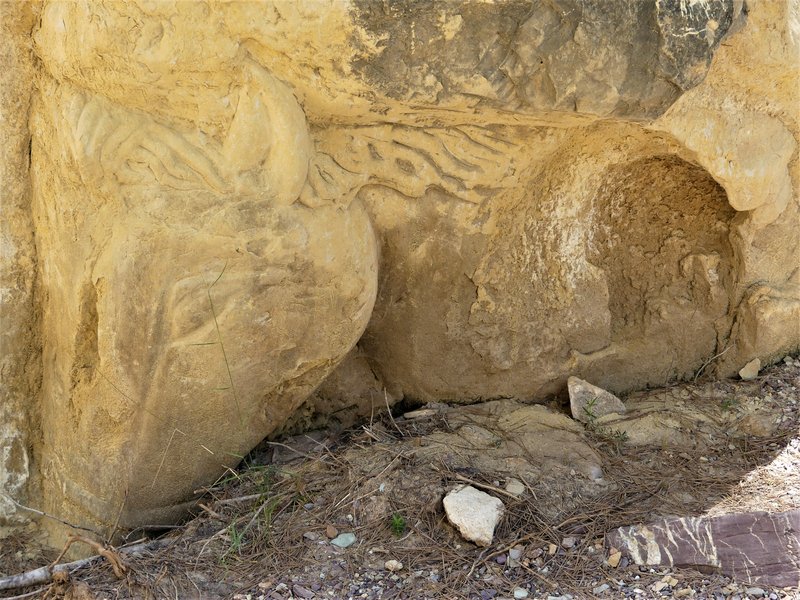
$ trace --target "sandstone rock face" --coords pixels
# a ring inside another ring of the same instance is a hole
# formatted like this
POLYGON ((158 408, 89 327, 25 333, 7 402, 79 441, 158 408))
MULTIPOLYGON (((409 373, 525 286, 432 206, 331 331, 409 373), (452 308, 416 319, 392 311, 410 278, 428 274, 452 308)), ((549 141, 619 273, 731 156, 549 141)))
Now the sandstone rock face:
MULTIPOLYGON (((36 43, 49 69, 39 80, 40 92, 31 117, 35 161, 32 172, 38 250, 46 259, 41 270, 45 376, 41 390, 43 439, 39 463, 46 510, 102 530, 119 515, 121 527, 175 521, 198 489, 236 463, 258 442, 281 425, 356 343, 371 314, 377 285, 377 248, 369 217, 358 199, 329 201, 306 188, 313 147, 304 115, 289 87, 246 58, 194 99, 210 108, 180 115, 148 114, 70 81, 69 70, 83 61, 70 53, 71 36, 60 29, 65 21, 80 30, 83 12, 105 7, 67 3, 46 5, 36 43), (216 106, 228 106, 226 123, 205 123, 197 116, 213 118, 216 106)), ((124 86, 127 80, 121 73, 116 84, 124 86)), ((92 24, 82 24, 91 39, 92 24)))
POLYGON ((44 2, 4 20, 8 86, 4 85, 4 188, 12 191, 3 232, 3 394, 0 400, 0 487, 19 498, 28 472, 34 474, 31 492, 49 512, 101 529, 167 522, 179 515, 195 491, 233 464, 263 437, 335 417, 344 424, 398 399, 471 401, 493 397, 536 401, 563 390, 568 376, 578 375, 614 393, 692 375, 708 363, 727 376, 755 357, 767 363, 800 346, 800 228, 797 103, 798 45, 792 33, 797 14, 785 3, 714 0, 696 3, 560 0, 553 2, 447 3, 341 1, 184 3, 106 1, 44 2))
POLYGON ((9 497, 22 499, 33 468, 30 453, 36 413, 33 399, 39 384, 40 370, 39 354, 40 346, 35 320, 34 292, 37 260, 30 207, 31 195, 29 174, 30 162, 30 136, 28 117, 33 89, 34 59, 30 35, 36 21, 38 6, 33 3, 0 2, 0 145, 0 287, 0 520, 14 516, 15 508, 9 497))
POLYGON ((682 92, 702 81, 715 49, 741 13, 732 1, 711 0, 701 10, 660 0, 652 2, 565 0, 533 3, 523 0, 495 3, 464 2, 441 5, 402 0, 388 4, 357 0, 352 3, 355 20, 363 35, 382 44, 376 50, 364 43, 363 55, 353 63, 356 70, 373 87, 391 98, 446 106, 472 96, 471 105, 484 105, 522 113, 558 111, 631 118, 645 118, 659 116, 682 92))
POLYGON ((797 43, 790 30, 797 17, 786 5, 751 1, 746 25, 720 48, 706 80, 682 96, 663 116, 641 126, 607 121, 584 124, 571 119, 587 114, 539 112, 529 122, 519 116, 512 125, 482 106, 468 110, 480 116, 441 130, 430 126, 412 142, 419 129, 393 127, 394 147, 404 160, 391 165, 386 144, 388 129, 326 130, 325 149, 355 171, 358 149, 375 164, 379 182, 362 190, 383 247, 381 285, 372 321, 359 345, 391 395, 424 400, 506 397, 533 399, 563 390, 567 375, 577 374, 617 393, 694 374, 712 356, 719 375, 730 376, 755 356, 769 362, 800 345, 800 238, 798 234, 797 87, 797 43), (422 192, 411 184, 434 171, 434 182, 422 192), (765 33, 779 23, 779 35, 765 33), (406 169, 393 177, 385 170, 406 169), (422 199, 409 205, 407 195, 422 199))

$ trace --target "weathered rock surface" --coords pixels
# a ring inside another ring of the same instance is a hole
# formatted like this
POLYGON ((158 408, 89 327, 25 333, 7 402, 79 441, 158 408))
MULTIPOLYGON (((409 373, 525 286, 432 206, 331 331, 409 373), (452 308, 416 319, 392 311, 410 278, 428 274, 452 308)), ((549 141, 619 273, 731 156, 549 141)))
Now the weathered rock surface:
POLYGON ((720 430, 724 430, 733 439, 754 436, 767 437, 773 433, 780 419, 774 407, 753 401, 748 396, 726 393, 723 386, 708 384, 690 392, 682 387, 672 387, 655 393, 651 391, 636 392, 626 397, 626 414, 612 413, 595 419, 593 423, 594 430, 611 435, 624 436, 626 443, 639 446, 656 444, 677 449, 702 449, 710 446, 720 430))
POLYGON ((573 418, 584 423, 593 422, 601 417, 612 414, 622 414, 626 412, 626 408, 623 402, 613 394, 576 377, 572 376, 567 380, 571 414, 573 418))
POLYGON ((462 486, 448 493, 442 500, 447 518, 459 531, 463 537, 479 546, 487 547, 491 545, 495 529, 505 511, 503 501, 471 486, 462 486))
POLYGON ((381 40, 381 46, 373 49, 363 44, 363 55, 353 65, 373 89, 391 98, 447 106, 462 97, 472 97, 472 105, 487 105, 520 113, 558 111, 633 118, 653 118, 664 112, 680 94, 702 81, 714 51, 734 24, 743 18, 740 5, 724 0, 712 0, 701 7, 660 1, 648 2, 569 0, 533 3, 517 0, 496 4, 473 3, 423 4, 405 0, 388 5, 364 0, 355 0, 352 11, 356 23, 367 38, 381 40))
MULTIPOLYGON (((198 490, 265 436, 317 424, 335 414, 343 425, 401 397, 411 401, 540 400, 561 391, 573 373, 615 393, 693 375, 715 355, 719 374, 731 375, 754 357, 767 363, 800 346, 800 208, 798 204, 797 44, 788 3, 711 0, 700 3, 588 1, 422 4, 310 1, 286 3, 44 2, 40 5, 4 3, 3 115, 3 385, 0 409, 0 487, 19 498, 30 471, 33 496, 50 512, 100 529, 171 521, 198 490)), ((524 441, 532 452, 577 452, 580 472, 593 477, 592 456, 582 454, 579 431, 573 443, 554 449, 524 441)))
POLYGON ((463 407, 446 412, 446 417, 451 433, 435 432, 425 437, 425 445, 416 451, 417 456, 434 463, 445 462, 450 468, 475 469, 531 479, 547 476, 577 473, 591 481, 602 478, 601 459, 586 441, 584 428, 564 414, 539 405, 524 405, 514 401, 504 400, 463 407))
POLYGON ((358 340, 371 314, 377 284, 377 251, 369 218, 358 200, 338 207, 326 202, 311 208, 295 202, 304 186, 312 149, 304 116, 289 89, 258 67, 248 66, 231 76, 230 85, 240 89, 237 110, 223 140, 206 139, 198 126, 178 126, 116 106, 99 96, 47 78, 39 84, 49 90, 33 106, 35 209, 39 252, 48 257, 40 276, 46 296, 41 306, 46 372, 42 389, 43 446, 39 457, 47 509, 68 518, 108 527, 119 513, 121 526, 174 521, 197 490, 235 463, 266 435, 279 428, 358 340))
POLYGON ((41 375, 39 332, 37 328, 34 294, 37 259, 30 206, 31 192, 29 173, 31 136, 28 121, 29 109, 34 88, 34 59, 30 34, 36 22, 39 5, 26 2, 2 2, 0 6, 0 346, 0 522, 15 514, 15 508, 8 496, 22 499, 26 484, 34 469, 30 453, 37 415, 34 400, 41 375))
POLYGON ((651 524, 619 528, 607 536, 607 543, 625 551, 637 565, 657 566, 662 565, 717 569, 740 581, 783 587, 800 587, 800 511, 794 510, 781 513, 740 513, 709 517, 690 517, 663 519, 651 524))

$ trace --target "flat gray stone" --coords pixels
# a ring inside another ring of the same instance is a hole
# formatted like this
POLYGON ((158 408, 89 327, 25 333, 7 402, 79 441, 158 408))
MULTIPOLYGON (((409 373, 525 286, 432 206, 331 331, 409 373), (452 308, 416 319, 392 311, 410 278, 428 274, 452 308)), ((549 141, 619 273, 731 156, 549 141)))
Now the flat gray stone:
POLYGON ((331 544, 341 548, 346 548, 352 545, 357 539, 354 533, 343 533, 331 540, 331 544))
POLYGON ((571 376, 568 380, 568 386, 571 414, 574 419, 584 423, 591 423, 601 417, 611 414, 623 414, 627 411, 624 403, 613 394, 599 387, 585 381, 577 377, 571 376))

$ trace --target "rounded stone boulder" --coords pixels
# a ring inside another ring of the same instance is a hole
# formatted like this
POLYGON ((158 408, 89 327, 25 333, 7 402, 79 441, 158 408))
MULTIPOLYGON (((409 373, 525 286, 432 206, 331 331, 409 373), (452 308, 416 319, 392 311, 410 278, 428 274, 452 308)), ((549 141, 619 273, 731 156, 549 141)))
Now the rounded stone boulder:
MULTIPOLYGON (((188 109, 179 117, 145 113, 58 78, 61 67, 80 58, 50 56, 51 77, 42 76, 43 93, 32 110, 34 213, 38 249, 42 258, 42 317, 44 374, 41 388, 42 440, 39 464, 45 510, 63 519, 102 533, 175 522, 215 479, 234 466, 262 439, 277 430, 355 345, 371 316, 377 289, 377 245, 370 220, 360 201, 314 202, 313 208, 299 199, 315 196, 307 187, 308 168, 315 156, 305 117, 290 88, 257 65, 246 63, 229 73, 226 88, 198 92, 196 100, 225 125, 215 130, 188 109), (227 104, 228 112, 211 108, 227 104)), ((54 17, 46 11, 42 36, 54 17)))

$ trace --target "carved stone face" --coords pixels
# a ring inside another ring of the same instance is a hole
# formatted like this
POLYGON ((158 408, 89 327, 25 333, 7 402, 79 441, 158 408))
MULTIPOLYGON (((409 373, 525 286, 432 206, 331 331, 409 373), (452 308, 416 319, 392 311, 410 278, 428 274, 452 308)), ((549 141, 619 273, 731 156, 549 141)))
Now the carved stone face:
MULTIPOLYGON (((739 1, 683 3, 575 0, 441 3, 308 0, 297 2, 85 1, 45 2, 35 40, 37 89, 31 111, 33 214, 41 289, 42 374, 41 403, 42 440, 36 455, 48 511, 98 528, 170 522, 201 487, 300 412, 327 414, 340 405, 368 415, 374 397, 461 401, 500 397, 540 400, 563 389, 567 375, 580 375, 618 392, 688 375, 729 343, 737 347, 726 359, 793 346, 798 336, 779 325, 800 315, 794 293, 797 211, 789 169, 797 135, 755 101, 729 91, 725 66, 713 84, 677 99, 702 81, 721 40, 744 19, 739 1), (744 290, 765 279, 790 292, 762 288, 748 304, 744 290), (337 372, 349 387, 317 386, 342 362, 337 372)), ((725 64, 739 69, 750 62, 747 46, 725 64)), ((781 90, 797 75, 789 69, 776 75, 781 90)))
MULTIPOLYGON (((134 93, 137 83, 114 68, 119 86, 109 100, 102 92, 102 72, 72 82, 45 77, 35 112, 35 212, 40 222, 41 252, 47 258, 42 281, 49 294, 44 317, 46 373, 43 394, 44 444, 41 463, 46 499, 54 512, 105 527, 119 514, 121 526, 173 521, 197 490, 234 465, 259 441, 279 427, 357 342, 371 314, 377 287, 377 249, 370 220, 359 201, 333 204, 306 188, 314 151, 303 111, 289 88, 241 53, 215 89, 193 89, 194 110, 146 110, 112 96, 134 93)), ((92 59, 112 60, 112 55, 68 55, 78 37, 114 45, 121 40, 98 26, 95 17, 108 19, 118 5, 48 5, 37 40, 44 54, 59 67, 83 73, 92 59)), ((152 35, 161 23, 163 44, 193 43, 170 34, 168 24, 151 15, 140 24, 152 35)), ((169 69, 165 57, 137 45, 134 58, 169 69)), ((170 85, 179 91, 179 70, 170 85)))

